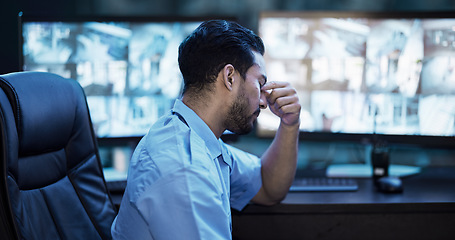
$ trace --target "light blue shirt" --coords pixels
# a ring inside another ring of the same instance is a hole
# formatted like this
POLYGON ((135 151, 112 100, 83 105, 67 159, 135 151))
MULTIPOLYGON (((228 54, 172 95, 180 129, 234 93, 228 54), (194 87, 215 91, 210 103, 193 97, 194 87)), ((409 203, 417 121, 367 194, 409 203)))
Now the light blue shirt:
POLYGON ((203 120, 182 102, 177 100, 171 112, 160 119, 153 125, 148 133, 139 143, 132 157, 129 168, 127 185, 118 215, 114 221, 111 230, 114 239, 173 239, 231 239, 231 207, 240 211, 254 197, 262 185, 261 176, 261 164, 259 158, 228 145, 216 137, 203 120))

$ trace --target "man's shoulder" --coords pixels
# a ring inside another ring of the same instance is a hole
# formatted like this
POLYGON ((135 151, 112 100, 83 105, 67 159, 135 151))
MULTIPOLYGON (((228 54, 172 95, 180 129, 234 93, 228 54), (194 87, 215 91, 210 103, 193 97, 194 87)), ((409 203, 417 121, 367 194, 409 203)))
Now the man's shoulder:
MULTIPOLYGON (((176 161, 185 164, 195 158, 198 159, 206 155, 208 151, 204 139, 201 137, 193 130, 175 115, 171 115, 164 118, 159 119, 151 128, 147 134, 140 142, 136 149, 138 151, 137 158, 145 159, 149 159, 153 161, 176 161)), ((133 162, 135 159, 133 155, 133 162)))
POLYGON ((171 115, 164 118, 160 118, 150 129, 148 133, 142 139, 139 147, 146 148, 148 152, 157 154, 163 151, 167 151, 170 149, 175 149, 182 148, 186 141, 186 139, 189 139, 190 129, 176 117, 171 115))
POLYGON ((144 137, 144 140, 151 142, 162 141, 174 137, 181 137, 189 134, 189 130, 188 126, 183 123, 176 115, 168 114, 158 119, 151 127, 147 133, 144 137))
MULTIPOLYGON (((138 186, 149 185, 153 179, 155 180, 164 177, 170 173, 182 168, 186 165, 190 157, 188 147, 185 147, 189 133, 189 129, 183 127, 172 116, 169 118, 163 118, 157 121, 139 143, 136 148, 132 156, 129 167, 128 180, 138 186)), ((142 192, 142 190, 135 189, 137 191, 142 192)))

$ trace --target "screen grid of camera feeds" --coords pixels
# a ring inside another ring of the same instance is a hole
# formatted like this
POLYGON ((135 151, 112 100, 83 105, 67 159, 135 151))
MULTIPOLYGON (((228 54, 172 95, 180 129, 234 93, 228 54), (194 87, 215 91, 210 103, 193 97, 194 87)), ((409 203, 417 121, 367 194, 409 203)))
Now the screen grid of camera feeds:
MULTIPOLYGON (((455 98, 455 19, 433 19, 421 18, 405 19, 393 18, 317 17, 309 18, 303 13, 297 16, 292 12, 289 16, 266 13, 261 15, 259 22, 259 32, 266 47, 265 57, 267 74, 270 80, 289 81, 297 89, 302 106, 301 119, 301 130, 311 132, 331 132, 361 134, 370 134, 454 136, 455 98)), ((273 133, 279 124, 279 119, 273 117, 270 112, 263 112, 258 118, 258 132, 265 135, 273 133)))
POLYGON ((23 50, 23 71, 42 71, 55 73, 67 78, 77 79, 85 91, 95 131, 98 137, 139 137, 144 135, 155 121, 172 107, 175 100, 180 95, 183 83, 177 60, 179 43, 199 25, 200 21, 184 22, 97 22, 93 21, 73 22, 53 22, 31 21, 22 24, 23 50))

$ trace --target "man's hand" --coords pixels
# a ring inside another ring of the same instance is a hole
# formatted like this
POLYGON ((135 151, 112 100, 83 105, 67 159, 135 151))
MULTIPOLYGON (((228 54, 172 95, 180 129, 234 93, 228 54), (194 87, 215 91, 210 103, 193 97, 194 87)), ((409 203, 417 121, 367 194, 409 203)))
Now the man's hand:
POLYGON ((285 125, 292 126, 300 123, 300 117, 301 105, 300 105, 296 90, 292 88, 290 84, 286 82, 267 82, 261 89, 265 94, 270 110, 276 115, 281 118, 282 124, 283 122, 285 125))
POLYGON ((280 125, 270 146, 261 157, 262 163, 262 186, 252 201, 259 204, 270 205, 278 203, 284 199, 294 179, 297 163, 298 142, 301 106, 295 89, 291 87, 289 83, 283 82, 267 82, 261 89, 267 100, 270 110, 281 119, 280 125))

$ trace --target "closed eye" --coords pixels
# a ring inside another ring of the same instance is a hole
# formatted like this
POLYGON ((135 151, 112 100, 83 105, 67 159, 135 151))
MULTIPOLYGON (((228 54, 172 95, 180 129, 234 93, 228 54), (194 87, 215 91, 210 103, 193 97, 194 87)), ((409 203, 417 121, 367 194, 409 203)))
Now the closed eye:
POLYGON ((264 75, 262 75, 262 79, 259 80, 260 88, 262 88, 267 82, 267 77, 264 75))

